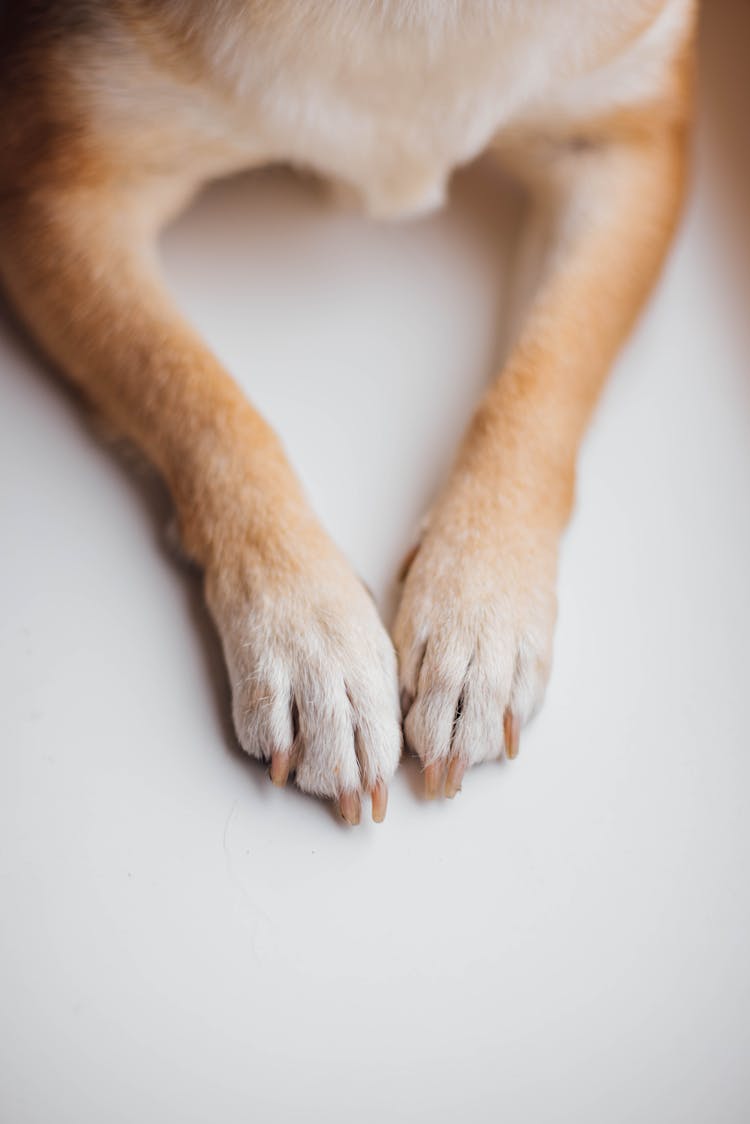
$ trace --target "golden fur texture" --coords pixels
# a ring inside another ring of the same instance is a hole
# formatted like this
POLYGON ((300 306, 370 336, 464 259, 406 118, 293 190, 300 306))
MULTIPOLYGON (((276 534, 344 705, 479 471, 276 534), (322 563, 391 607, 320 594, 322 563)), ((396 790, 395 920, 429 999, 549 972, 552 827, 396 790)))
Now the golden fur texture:
POLYGON ((571 508, 577 448, 608 367, 651 287, 670 240, 682 196, 690 116, 695 8, 691 0, 576 1, 566 6, 543 0, 393 0, 292 3, 288 0, 108 0, 102 3, 39 1, 4 5, 1 65, 0 277, 17 312, 56 364, 121 432, 139 445, 172 490, 184 546, 205 571, 207 599, 225 647, 238 737, 247 751, 270 762, 272 778, 339 800, 345 819, 358 821, 361 793, 371 793, 375 818, 380 819, 401 748, 401 701, 407 741, 425 765, 427 792, 454 794, 470 764, 517 752, 519 731, 541 702, 551 662, 558 540, 571 508), (450 484, 430 514, 407 574, 393 633, 400 666, 371 601, 309 509, 276 437, 172 304, 160 278, 155 241, 160 228, 208 178, 281 158, 351 187, 374 215, 405 215, 441 203, 451 171, 487 148, 556 215, 556 236, 545 274, 509 360, 486 395, 460 448, 450 484))

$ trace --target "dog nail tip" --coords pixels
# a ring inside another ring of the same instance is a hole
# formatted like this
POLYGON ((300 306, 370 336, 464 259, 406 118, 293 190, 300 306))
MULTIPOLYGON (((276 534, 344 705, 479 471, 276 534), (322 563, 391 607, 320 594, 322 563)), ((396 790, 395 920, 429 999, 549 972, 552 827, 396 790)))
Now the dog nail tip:
POLYGON ((284 788, 288 779, 290 768, 290 755, 285 753, 275 752, 271 756, 271 764, 269 773, 272 783, 277 787, 284 788))
POLYGON ((360 823, 361 813, 361 804, 359 794, 355 792, 346 792, 341 795, 339 802, 339 809, 342 817, 350 826, 356 826, 360 823))
POLYGON ((518 756, 520 739, 520 721, 517 715, 513 713, 510 709, 506 709, 503 722, 505 749, 506 755, 509 760, 513 760, 518 756))
POLYGON ((443 765, 439 762, 434 762, 426 766, 424 773, 424 790, 426 799, 432 800, 438 797, 441 793, 443 786, 443 765))
POLYGON ((449 767, 445 785, 445 796, 452 800, 461 789, 463 779, 466 768, 466 763, 456 757, 451 763, 449 767))
POLYGON ((377 823, 382 823, 386 815, 388 800, 388 790, 384 780, 378 780, 372 790, 371 796, 372 806, 372 820, 377 823))

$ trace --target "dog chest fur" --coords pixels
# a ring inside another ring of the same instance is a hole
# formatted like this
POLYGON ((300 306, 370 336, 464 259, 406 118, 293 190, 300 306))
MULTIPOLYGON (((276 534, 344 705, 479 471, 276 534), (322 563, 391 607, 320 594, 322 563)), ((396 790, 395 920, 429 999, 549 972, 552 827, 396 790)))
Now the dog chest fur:
POLYGON ((146 16, 111 23, 110 49, 74 68, 79 88, 105 132, 111 129, 122 152, 129 142, 141 152, 150 145, 150 122, 163 116, 154 107, 168 108, 174 127, 166 144, 162 129, 153 139, 153 161, 175 170, 182 163, 204 176, 269 162, 289 162, 352 188, 371 215, 399 218, 428 210, 442 203, 451 172, 480 153, 507 129, 568 130, 580 122, 659 96, 680 26, 689 19, 693 0, 669 0, 654 22, 655 0, 623 5, 613 0, 477 0, 420 0, 302 4, 281 0, 272 5, 227 0, 207 16, 193 0, 175 0, 161 6, 158 22, 146 16), (172 65, 164 44, 180 36, 182 26, 193 28, 189 67, 172 65))

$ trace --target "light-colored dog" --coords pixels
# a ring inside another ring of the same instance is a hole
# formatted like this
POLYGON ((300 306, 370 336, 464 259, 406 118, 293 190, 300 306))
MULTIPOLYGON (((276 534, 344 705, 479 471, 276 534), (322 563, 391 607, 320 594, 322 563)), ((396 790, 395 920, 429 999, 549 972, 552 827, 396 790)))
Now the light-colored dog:
POLYGON ((371 793, 373 818, 384 817, 388 782, 399 763, 403 709, 406 740, 424 763, 427 793, 456 793, 467 765, 518 751, 519 730, 540 704, 551 663, 558 540, 571 508, 577 448, 605 373, 655 278, 673 230, 683 189, 696 10, 692 0, 5 0, 0 61, 0 275, 14 307, 48 354, 117 429, 140 446, 172 490, 184 547, 204 570, 207 601, 222 639, 231 681, 236 732, 247 752, 269 761, 272 779, 338 800, 345 820, 358 822, 362 792, 371 793), (243 168, 284 160, 354 189, 370 214, 388 217, 422 212, 443 202, 452 171, 486 150, 538 192, 557 215, 553 252, 509 360, 479 406, 444 494, 430 513, 409 568, 393 633, 399 662, 370 598, 310 511, 277 439, 171 303, 161 283, 155 246, 158 230, 206 180, 243 168))

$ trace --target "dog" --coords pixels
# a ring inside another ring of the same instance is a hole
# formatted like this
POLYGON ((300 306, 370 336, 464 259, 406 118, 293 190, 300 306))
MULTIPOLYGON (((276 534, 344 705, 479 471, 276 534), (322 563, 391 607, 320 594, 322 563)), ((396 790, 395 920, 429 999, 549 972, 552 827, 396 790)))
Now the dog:
POLYGON ((207 603, 220 635, 231 682, 235 731, 245 751, 269 763, 271 780, 337 801, 344 820, 359 823, 364 793, 376 822, 385 816, 388 788, 405 740, 423 763, 426 795, 455 795, 469 765, 518 753, 520 730, 540 706, 549 674, 555 620, 558 543, 572 506, 577 449, 606 373, 659 272, 681 209, 691 122, 697 0, 165 0, 8 0, 1 5, 0 279, 17 314, 44 351, 110 425, 140 448, 169 486, 185 551, 203 570, 207 603), (209 180, 240 170, 282 161, 354 191, 368 213, 386 219, 421 214, 444 203, 452 172, 485 152, 527 187, 554 218, 553 246, 514 346, 470 423, 446 489, 427 516, 407 566, 391 643, 370 597, 311 512, 277 438, 171 302, 162 282, 155 247, 159 229, 209 180))

